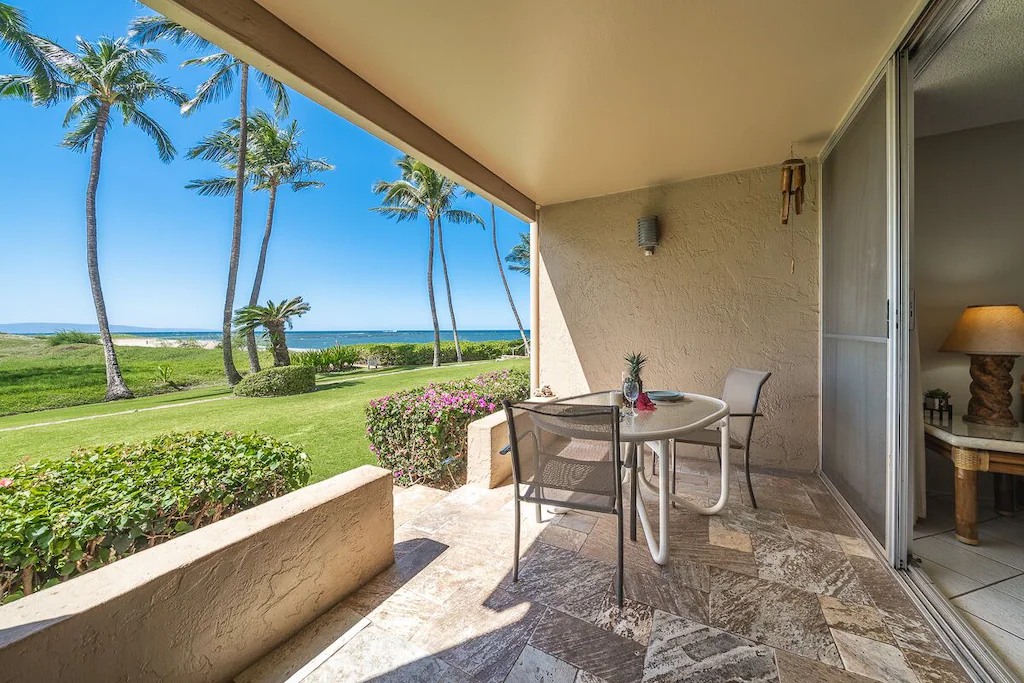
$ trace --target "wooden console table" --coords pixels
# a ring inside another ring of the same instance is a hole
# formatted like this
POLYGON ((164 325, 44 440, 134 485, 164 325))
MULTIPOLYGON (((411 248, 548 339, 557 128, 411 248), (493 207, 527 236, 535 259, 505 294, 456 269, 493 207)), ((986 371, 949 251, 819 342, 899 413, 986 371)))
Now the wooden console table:
POLYGON ((978 545, 977 506, 978 493, 977 488, 978 472, 991 472, 997 474, 996 495, 996 510, 1012 512, 1012 480, 1007 475, 1024 475, 1024 427, 1019 426, 1015 428, 994 427, 965 423, 960 415, 950 418, 937 415, 933 417, 925 415, 925 438, 927 447, 940 453, 952 461, 955 469, 955 520, 957 541, 973 545, 978 545), (999 499, 1008 496, 1009 501, 999 499))

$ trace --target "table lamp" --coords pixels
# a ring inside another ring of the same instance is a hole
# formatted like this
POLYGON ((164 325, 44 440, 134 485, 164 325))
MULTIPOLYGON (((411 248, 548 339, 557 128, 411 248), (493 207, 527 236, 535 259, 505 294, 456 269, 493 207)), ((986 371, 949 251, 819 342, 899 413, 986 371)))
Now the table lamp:
POLYGON ((1011 409, 1013 380, 1010 374, 1016 357, 1024 353, 1024 312, 1019 305, 999 305, 995 306, 971 306, 965 309, 939 350, 965 353, 970 356, 971 394, 965 421, 984 425, 1014 427, 1017 423, 1011 409))

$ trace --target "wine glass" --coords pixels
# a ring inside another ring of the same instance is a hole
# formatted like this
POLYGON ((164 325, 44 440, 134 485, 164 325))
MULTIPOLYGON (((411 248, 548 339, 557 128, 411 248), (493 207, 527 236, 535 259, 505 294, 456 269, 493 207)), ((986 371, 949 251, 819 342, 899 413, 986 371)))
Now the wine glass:
POLYGON ((630 410, 627 415, 632 416, 636 416, 637 414, 635 407, 636 401, 639 395, 639 384, 635 378, 631 377, 628 377, 624 380, 622 388, 624 397, 630 403, 630 410))

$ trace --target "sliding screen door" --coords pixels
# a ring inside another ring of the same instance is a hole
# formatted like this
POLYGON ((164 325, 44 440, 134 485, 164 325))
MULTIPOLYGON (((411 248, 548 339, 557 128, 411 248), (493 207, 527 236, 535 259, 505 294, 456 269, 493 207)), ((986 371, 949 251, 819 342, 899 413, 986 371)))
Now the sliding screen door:
POLYGON ((888 320, 890 184, 889 180, 887 83, 884 73, 822 162, 822 470, 880 542, 886 544, 887 476, 889 441, 889 324, 888 320))

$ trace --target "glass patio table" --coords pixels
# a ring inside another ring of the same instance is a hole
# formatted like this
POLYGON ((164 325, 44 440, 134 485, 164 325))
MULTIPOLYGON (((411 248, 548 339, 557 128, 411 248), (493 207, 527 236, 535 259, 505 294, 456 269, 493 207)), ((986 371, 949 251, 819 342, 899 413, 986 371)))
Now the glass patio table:
MULTIPOLYGON (((659 515, 657 536, 653 531, 646 508, 642 503, 635 505, 636 513, 640 518, 652 557, 660 565, 667 564, 669 553, 669 504, 673 503, 705 515, 714 515, 721 511, 727 502, 729 490, 729 405, 720 399, 699 394, 683 393, 683 400, 658 403, 654 411, 639 411, 636 416, 623 416, 620 421, 619 438, 627 447, 627 456, 637 458, 638 496, 644 491, 657 496, 659 515), (672 447, 672 440, 708 427, 717 427, 721 434, 721 485, 719 500, 710 507, 699 506, 680 496, 671 493, 670 486, 672 447), (657 482, 652 474, 645 473, 642 452, 643 444, 649 444, 658 459, 657 482)), ((608 391, 588 394, 561 399, 555 402, 580 405, 615 405, 621 392, 608 391)), ((564 426, 558 428, 564 436, 592 441, 596 434, 580 424, 576 428, 564 426)))

